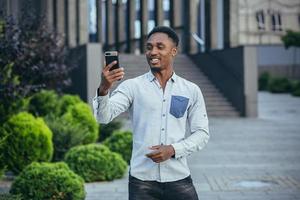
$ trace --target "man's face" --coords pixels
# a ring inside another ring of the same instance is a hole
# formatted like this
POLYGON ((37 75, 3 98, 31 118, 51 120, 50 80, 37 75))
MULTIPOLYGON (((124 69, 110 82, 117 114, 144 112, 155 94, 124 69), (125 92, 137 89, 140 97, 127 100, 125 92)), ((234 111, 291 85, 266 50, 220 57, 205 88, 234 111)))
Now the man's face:
POLYGON ((177 52, 177 48, 175 44, 171 38, 169 38, 167 34, 163 33, 153 33, 155 34, 151 35, 147 42, 146 47, 146 53, 147 61, 152 71, 162 71, 160 70, 171 68, 174 57, 175 56, 177 52))

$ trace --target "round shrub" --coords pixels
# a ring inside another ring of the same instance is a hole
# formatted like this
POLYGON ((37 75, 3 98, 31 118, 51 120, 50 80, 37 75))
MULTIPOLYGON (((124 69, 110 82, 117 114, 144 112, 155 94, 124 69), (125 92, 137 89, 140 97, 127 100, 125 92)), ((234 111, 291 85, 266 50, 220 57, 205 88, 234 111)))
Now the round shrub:
POLYGON ((300 96, 300 81, 294 81, 292 85, 292 95, 295 96, 300 96))
POLYGON ((126 170, 127 166, 126 162, 122 159, 121 155, 110 151, 106 146, 99 144, 91 144, 78 146, 72 148, 66 153, 65 157, 65 161, 74 172, 83 177, 86 182, 99 181, 112 180, 116 178, 121 178, 124 174, 126 170))
POLYGON ((0 194, 0 200, 23 200, 23 197, 22 199, 21 195, 6 194, 0 194))
POLYGON ((31 97, 30 98, 28 107, 28 111, 36 116, 47 116, 45 115, 52 113, 52 114, 56 114, 58 113, 58 109, 59 97, 55 91, 51 90, 41 90, 41 91, 35 94, 31 97))
POLYGON ((281 93, 290 92, 291 88, 291 85, 288 79, 286 78, 279 77, 275 77, 270 80, 269 87, 270 92, 275 93, 281 93))
POLYGON ((62 115, 67 112, 68 108, 71 106, 73 106, 77 104, 78 103, 83 103, 83 102, 78 95, 74 95, 66 94, 62 96, 61 97, 59 101, 59 114, 62 115))
POLYGON ((62 116, 63 120, 64 120, 70 124, 77 125, 81 128, 83 129, 87 128, 88 132, 86 136, 83 140, 83 144, 87 144, 92 143, 97 141, 99 128, 98 124, 95 119, 89 105, 85 103, 78 103, 73 106, 70 106, 67 112, 62 116))
POLYGON ((87 128, 80 125, 81 124, 76 124, 68 122, 64 118, 55 116, 47 116, 45 119, 47 123, 53 134, 53 140, 52 138, 54 149, 53 161, 59 161, 63 160, 65 153, 72 147, 83 144, 85 139, 91 133, 89 133, 87 128))
POLYGON ((21 194, 25 200, 44 200, 48 199, 55 200, 82 200, 85 198, 84 183, 83 179, 72 171, 66 164, 62 162, 56 163, 39 163, 35 162, 30 165, 26 167, 14 181, 11 187, 10 193, 15 194, 21 194))
POLYGON ((270 79, 271 78, 269 73, 267 72, 265 72, 261 74, 259 78, 259 90, 268 90, 268 86, 270 79))
POLYGON ((102 143, 107 146, 112 151, 120 154, 127 163, 131 162, 130 161, 132 150, 132 132, 128 131, 123 132, 121 131, 117 131, 115 132, 102 143))
POLYGON ((53 151, 52 136, 52 132, 45 123, 42 118, 36 118, 30 114, 25 112, 20 113, 12 116, 3 126, 3 134, 6 138, 2 148, 6 150, 3 153, 3 158, 4 162, 7 166, 8 170, 10 170, 17 174, 18 173, 33 161, 50 161, 52 157, 53 151))
POLYGON ((100 132, 99 139, 98 141, 101 142, 103 141, 110 136, 113 132, 121 129, 123 125, 122 121, 116 120, 111 121, 110 123, 101 125, 101 127, 99 129, 99 134, 100 132))

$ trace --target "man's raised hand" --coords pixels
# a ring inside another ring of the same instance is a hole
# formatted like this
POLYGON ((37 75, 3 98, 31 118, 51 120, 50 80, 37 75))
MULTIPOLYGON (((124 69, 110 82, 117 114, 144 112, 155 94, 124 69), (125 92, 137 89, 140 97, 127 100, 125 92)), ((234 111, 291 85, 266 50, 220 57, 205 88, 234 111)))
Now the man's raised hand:
POLYGON ((113 62, 107 65, 104 62, 104 66, 105 66, 102 71, 101 77, 101 82, 99 87, 98 90, 100 96, 104 96, 107 95, 109 90, 113 85, 116 81, 121 80, 124 76, 124 68, 118 68, 110 71, 110 70, 117 62, 118 61, 113 61, 113 62))

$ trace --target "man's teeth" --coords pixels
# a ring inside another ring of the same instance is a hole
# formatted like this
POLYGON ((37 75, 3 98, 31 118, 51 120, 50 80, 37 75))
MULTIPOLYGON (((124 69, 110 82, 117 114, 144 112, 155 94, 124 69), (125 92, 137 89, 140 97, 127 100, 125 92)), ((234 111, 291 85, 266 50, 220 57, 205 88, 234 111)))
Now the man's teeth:
POLYGON ((152 62, 158 62, 160 60, 158 59, 151 59, 152 62))

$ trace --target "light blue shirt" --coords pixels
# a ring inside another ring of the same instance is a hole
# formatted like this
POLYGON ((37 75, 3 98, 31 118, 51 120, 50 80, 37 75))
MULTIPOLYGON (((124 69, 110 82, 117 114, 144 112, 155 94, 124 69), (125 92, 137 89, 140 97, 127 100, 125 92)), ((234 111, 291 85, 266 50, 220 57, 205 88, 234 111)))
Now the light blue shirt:
POLYGON ((161 182, 167 182, 179 180, 185 178, 190 175, 190 171, 188 167, 186 157, 190 154, 203 148, 209 140, 209 135, 208 120, 203 96, 200 89, 197 85, 178 76, 174 73, 167 83, 164 92, 151 70, 149 72, 141 76, 132 79, 126 80, 119 85, 116 90, 112 92, 111 96, 96 96, 93 100, 94 115, 99 123, 108 123, 121 113, 127 110, 129 110, 133 131, 133 146, 130 170, 131 175, 141 180, 153 180, 161 182), (175 157, 160 163, 156 163, 144 155, 152 151, 149 147, 160 144, 171 145, 175 148, 175 157))

